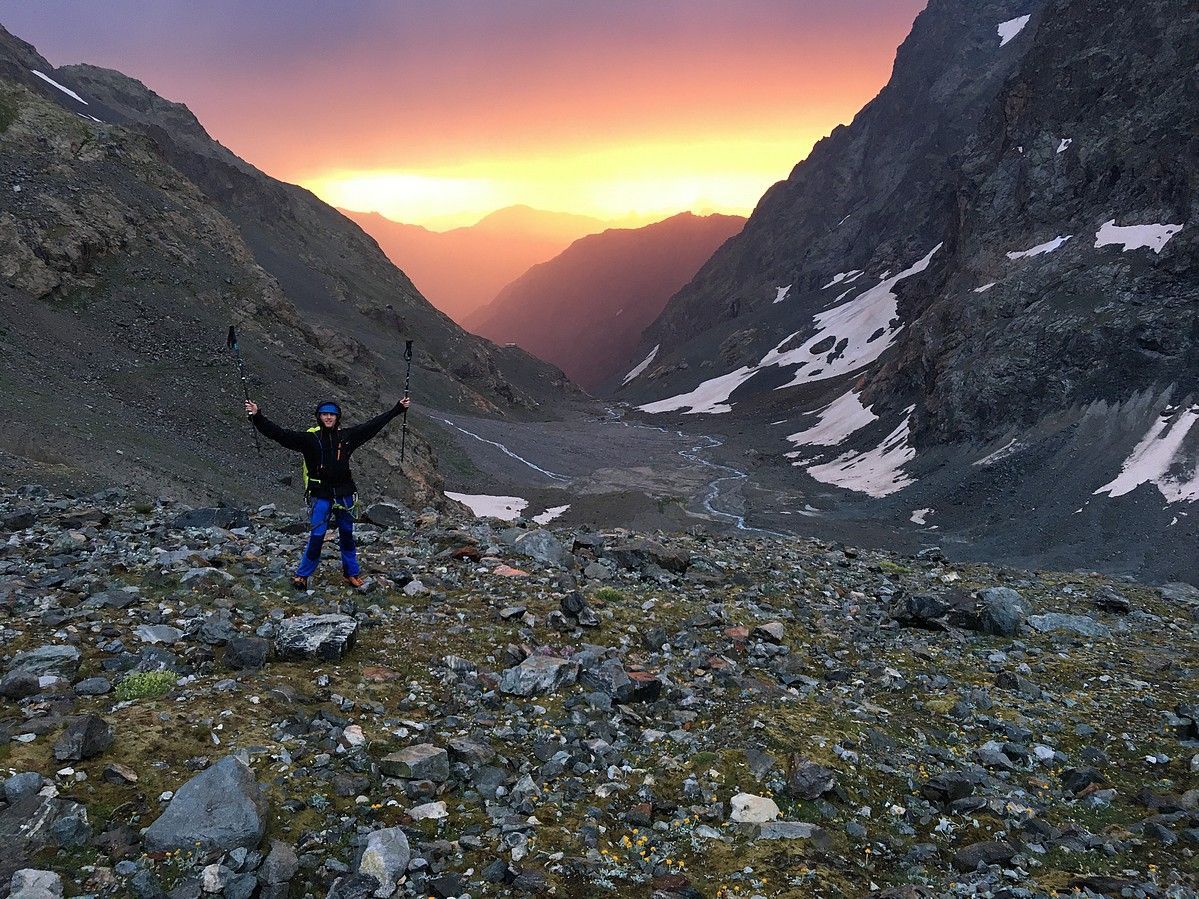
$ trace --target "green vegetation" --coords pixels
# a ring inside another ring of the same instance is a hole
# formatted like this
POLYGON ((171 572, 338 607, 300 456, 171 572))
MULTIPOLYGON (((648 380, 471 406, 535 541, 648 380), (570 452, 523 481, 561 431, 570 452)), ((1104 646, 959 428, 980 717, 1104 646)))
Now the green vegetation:
POLYGON ((611 587, 601 587, 595 591, 592 595, 594 599, 604 603, 621 603, 626 599, 626 595, 621 591, 611 587))
POLYGON ((130 674, 118 684, 114 694, 118 700, 125 701, 137 699, 158 697, 166 694, 176 685, 177 675, 168 671, 157 671, 155 672, 136 672, 130 674))
POLYGON ((0 94, 0 134, 5 133, 15 119, 19 110, 19 106, 13 96, 5 94, 0 94))

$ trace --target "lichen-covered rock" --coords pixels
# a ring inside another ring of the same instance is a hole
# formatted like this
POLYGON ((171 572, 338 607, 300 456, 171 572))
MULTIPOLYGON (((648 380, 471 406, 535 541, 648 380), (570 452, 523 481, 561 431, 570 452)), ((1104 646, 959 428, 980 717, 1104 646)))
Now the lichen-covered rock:
POLYGON ((308 614, 285 619, 280 624, 275 643, 280 658, 291 660, 307 658, 317 658, 329 661, 340 659, 354 644, 358 629, 357 620, 348 615, 334 613, 319 615, 308 614))
POLYGON ((193 849, 197 843, 207 848, 228 851, 239 847, 252 849, 258 846, 265 832, 267 804, 252 771, 235 757, 229 755, 183 784, 175 794, 166 809, 145 832, 145 846, 152 851, 193 849))
POLYGON ((576 682, 579 672, 579 664, 564 659, 542 655, 532 655, 519 664, 503 672, 500 683, 500 688, 504 693, 521 696, 528 696, 540 693, 550 692, 576 682))

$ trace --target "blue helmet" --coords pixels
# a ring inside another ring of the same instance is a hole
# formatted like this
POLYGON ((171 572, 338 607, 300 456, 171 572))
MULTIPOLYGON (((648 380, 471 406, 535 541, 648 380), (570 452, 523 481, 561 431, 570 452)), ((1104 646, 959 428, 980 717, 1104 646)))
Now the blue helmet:
POLYGON ((330 401, 326 401, 321 403, 317 406, 316 413, 318 417, 322 414, 332 414, 340 418, 342 413, 340 407, 336 402, 330 401))

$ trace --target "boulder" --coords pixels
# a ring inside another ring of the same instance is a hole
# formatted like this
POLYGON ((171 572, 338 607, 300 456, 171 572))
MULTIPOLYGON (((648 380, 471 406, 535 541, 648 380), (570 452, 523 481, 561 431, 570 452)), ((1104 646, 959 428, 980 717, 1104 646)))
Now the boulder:
POLYGON ((373 831, 367 836, 366 845, 358 864, 358 873, 372 878, 377 882, 378 886, 373 895, 377 897, 389 897, 395 892, 397 881, 405 872, 411 859, 411 852, 408 840, 401 828, 395 827, 373 831))
POLYGON ((363 520, 384 528, 398 528, 407 527, 411 514, 407 509, 400 505, 388 502, 376 502, 369 506, 362 514, 363 520))
POLYGON ((255 670, 260 669, 266 664, 271 646, 267 640, 255 637, 234 637, 229 639, 225 647, 224 660, 226 667, 235 670, 255 670))
POLYGON ((515 539, 512 544, 515 551, 520 554, 548 565, 561 566, 565 559, 568 552, 561 542, 548 531, 543 529, 536 529, 522 532, 515 539))
POLYGON ((445 782, 449 776, 449 760, 446 750, 431 744, 418 744, 389 754, 380 760, 380 771, 389 776, 415 780, 427 780, 437 782, 445 782))
POLYGON ((965 847, 957 851, 953 857, 953 866, 959 871, 968 873, 977 869, 980 864, 986 866, 994 864, 1007 865, 1015 856, 1017 851, 1007 844, 996 841, 981 841, 965 847))
POLYGON ((980 607, 977 618, 977 630, 990 635, 1010 637, 1018 635, 1026 614, 1022 597, 1017 591, 1006 587, 995 587, 982 590, 979 594, 980 607))
POLYGON ((1039 632, 1066 631, 1090 638, 1101 638, 1110 636, 1110 629, 1101 623, 1087 616, 1061 613, 1048 613, 1042 615, 1030 616, 1027 620, 1028 625, 1039 632))
POLYGON ((171 526, 176 529, 216 527, 226 529, 249 526, 250 522, 248 515, 244 510, 237 510, 222 508, 198 508, 185 511, 173 518, 171 526))
POLYGON ((72 719, 68 724, 54 746, 54 755, 57 761, 80 761, 92 758, 100 754, 114 742, 114 735, 111 727, 104 719, 94 715, 87 715, 72 719))
POLYGON ((193 849, 198 842, 203 848, 228 851, 240 847, 250 849, 257 848, 265 832, 266 803, 252 771, 236 757, 228 756, 181 785, 165 810, 145 831, 145 846, 151 851, 163 851, 175 849, 193 849))
POLYGON ((503 693, 524 696, 553 691, 561 687, 568 686, 576 682, 579 672, 578 663, 550 656, 540 655, 533 655, 514 667, 506 670, 501 674, 500 688, 503 693))
POLYGON ((306 614, 285 619, 280 623, 276 641, 276 648, 281 658, 290 660, 316 657, 330 662, 340 659, 354 644, 359 624, 353 617, 342 614, 306 614))
POLYGON ((764 823, 776 820, 781 814, 779 807, 771 798, 746 793, 737 793, 730 799, 730 820, 737 823, 764 823))
POLYGON ((10 882, 10 899, 62 899, 65 892, 60 874, 49 871, 33 869, 21 869, 14 873, 10 882))
POLYGON ((789 797, 797 799, 815 800, 836 788, 837 781, 836 773, 832 770, 797 756, 792 756, 790 769, 786 783, 786 790, 789 797))
POLYGON ((70 679, 77 671, 82 657, 77 647, 66 645, 47 645, 17 654, 9 668, 10 672, 20 670, 39 676, 53 675, 70 679))
POLYGON ((280 840, 272 840, 270 850, 257 872, 259 883, 264 884, 283 884, 289 882, 299 872, 300 864, 297 854, 291 845, 280 840))
POLYGON ((651 565, 678 574, 683 574, 690 565, 690 557, 685 551, 668 548, 655 541, 642 538, 620 541, 604 548, 603 557, 624 568, 635 570, 639 570, 651 565))

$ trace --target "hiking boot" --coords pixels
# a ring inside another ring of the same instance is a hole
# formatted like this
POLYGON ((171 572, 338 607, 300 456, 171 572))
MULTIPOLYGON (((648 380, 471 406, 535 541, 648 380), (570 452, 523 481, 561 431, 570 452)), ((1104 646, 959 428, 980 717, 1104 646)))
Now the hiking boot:
POLYGON ((291 581, 292 587, 297 591, 307 591, 308 587, 308 577, 294 576, 291 581))
POLYGON ((363 587, 365 583, 364 579, 359 575, 353 575, 345 574, 344 578, 347 584, 355 589, 363 587))

